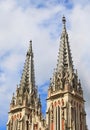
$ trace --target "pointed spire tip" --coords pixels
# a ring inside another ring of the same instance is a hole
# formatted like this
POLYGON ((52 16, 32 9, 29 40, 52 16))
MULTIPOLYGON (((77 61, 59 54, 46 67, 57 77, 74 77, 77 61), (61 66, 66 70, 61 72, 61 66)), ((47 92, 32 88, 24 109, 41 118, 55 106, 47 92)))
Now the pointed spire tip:
POLYGON ((30 44, 32 44, 32 40, 30 40, 30 44))
POLYGON ((32 40, 30 40, 30 50, 32 53, 32 40))

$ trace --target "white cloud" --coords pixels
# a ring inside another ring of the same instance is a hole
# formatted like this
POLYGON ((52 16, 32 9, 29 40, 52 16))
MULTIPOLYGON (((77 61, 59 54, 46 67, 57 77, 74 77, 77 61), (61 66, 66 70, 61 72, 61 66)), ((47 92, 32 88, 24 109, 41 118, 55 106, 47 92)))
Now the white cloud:
MULTIPOLYGON (((82 6, 78 5, 73 9, 71 14, 70 15, 71 28, 70 35, 70 39, 71 45, 73 56, 75 67, 76 68, 78 69, 80 80, 81 78, 82 85, 84 92, 84 96, 86 101, 85 105, 86 103, 86 112, 88 116, 89 114, 89 110, 88 107, 90 106, 90 102, 88 100, 90 97, 90 87, 89 76, 90 70, 89 66, 90 60, 90 55, 89 51, 90 45, 90 35, 89 37, 90 23, 89 25, 90 21, 89 13, 90 11, 90 4, 88 5, 87 5, 82 8, 82 6)), ((87 119, 88 121, 89 123, 90 121, 89 115, 88 117, 87 115, 87 119)), ((88 128, 90 127, 88 123, 88 128)))
MULTIPOLYGON (((57 28, 60 28, 61 31, 61 24, 62 23, 58 24, 61 20, 61 16, 64 12, 69 21, 69 22, 66 23, 70 25, 69 29, 69 39, 73 56, 75 67, 76 68, 78 69, 79 73, 79 77, 81 77, 85 91, 86 92, 90 90, 89 74, 90 72, 89 66, 90 56, 89 50, 90 46, 89 29, 90 31, 90 19, 89 15, 90 9, 90 4, 85 4, 85 7, 82 8, 82 5, 78 4, 78 2, 75 2, 74 8, 70 9, 66 8, 59 4, 55 5, 49 2, 50 3, 47 2, 48 7, 46 8, 34 8, 36 7, 31 5, 33 4, 28 3, 29 1, 27 0, 27 4, 25 5, 31 4, 28 7, 22 8, 20 3, 17 4, 14 0, 3 0, 5 1, 0 1, 0 57, 0 66, 3 71, 2 72, 0 76, 0 82, 3 81, 3 83, 0 87, 0 100, 0 106, 2 106, 2 108, 0 112, 3 116, 6 111, 6 114, 9 108, 9 103, 11 99, 12 93, 13 92, 15 91, 16 85, 20 80, 20 72, 22 67, 25 60, 25 54, 28 47, 29 40, 32 39, 33 41, 34 59, 35 63, 36 81, 37 84, 40 85, 49 80, 50 77, 52 76, 53 70, 56 66, 58 52, 59 44, 59 38, 56 37, 60 34, 60 31, 58 35, 57 28), (49 24, 48 26, 44 25, 46 21, 50 23, 49 24), (53 34, 54 38, 50 37, 52 32, 53 34), (55 16, 60 16, 60 18, 56 18, 55 16), (1 111, 4 110, 4 112, 1 111), (85 85, 86 89, 84 86, 85 85)), ((86 106, 87 113, 89 116, 89 110, 88 106, 90 106, 89 100, 87 105, 86 106)), ((90 97, 90 94, 85 94, 85 98, 87 101, 90 97)), ((88 122, 90 122, 90 119, 88 115, 88 122)))

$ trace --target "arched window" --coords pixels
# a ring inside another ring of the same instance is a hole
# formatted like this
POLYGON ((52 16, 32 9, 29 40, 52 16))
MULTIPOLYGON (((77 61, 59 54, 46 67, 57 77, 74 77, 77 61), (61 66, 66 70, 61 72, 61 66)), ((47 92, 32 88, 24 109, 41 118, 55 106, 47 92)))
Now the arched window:
POLYGON ((29 123, 27 119, 26 124, 26 126, 27 130, 29 130, 29 123))
POLYGON ((72 125, 75 130, 76 128, 76 108, 75 107, 73 108, 72 106, 71 110, 72 120, 72 125))
POLYGON ((60 106, 58 106, 58 130, 60 130, 60 106))
POLYGON ((56 123, 56 130, 57 130, 57 117, 58 117, 57 114, 57 106, 56 109, 56 117, 55 115, 56 119, 55 118, 56 122, 55 125, 56 123))
POLYGON ((50 109, 49 107, 48 114, 48 126, 50 130, 50 109))

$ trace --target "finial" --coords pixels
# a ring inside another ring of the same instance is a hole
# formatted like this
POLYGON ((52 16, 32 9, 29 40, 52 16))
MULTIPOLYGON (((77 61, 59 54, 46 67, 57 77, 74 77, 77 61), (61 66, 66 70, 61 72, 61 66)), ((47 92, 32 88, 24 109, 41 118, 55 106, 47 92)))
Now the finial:
POLYGON ((32 53, 32 40, 28 41, 30 42, 29 47, 27 54, 27 56, 30 56, 32 53))
POLYGON ((62 21, 65 26, 66 20, 65 15, 64 17, 63 15, 62 20, 62 21))
POLYGON ((32 40, 30 40, 30 49, 32 52, 32 40))
POLYGON ((32 40, 30 40, 30 44, 32 44, 32 40))
POLYGON ((62 18, 63 27, 62 34, 66 32, 66 19, 64 15, 62 18))

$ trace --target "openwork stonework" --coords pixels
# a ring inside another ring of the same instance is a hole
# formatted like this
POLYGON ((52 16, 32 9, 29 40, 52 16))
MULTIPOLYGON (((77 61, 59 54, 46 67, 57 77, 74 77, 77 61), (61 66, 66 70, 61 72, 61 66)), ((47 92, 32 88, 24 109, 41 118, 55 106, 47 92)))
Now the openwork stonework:
POLYGON ((15 94, 13 94, 10 106, 10 110, 9 112, 7 126, 7 130, 87 130, 86 120, 86 116, 84 104, 83 92, 81 83, 79 78, 78 77, 77 70, 74 70, 70 47, 68 39, 68 34, 66 28, 66 20, 64 15, 62 19, 63 27, 60 40, 60 45, 57 62, 57 65, 52 77, 50 80, 50 84, 48 89, 47 104, 46 114, 46 118, 44 120, 43 116, 41 108, 42 108, 40 97, 39 95, 38 97, 38 91, 37 87, 35 83, 34 64, 34 60, 33 59, 34 57, 32 47, 32 41, 30 41, 30 45, 26 55, 26 58, 23 71, 22 74, 21 80, 19 85, 17 86, 15 94))

